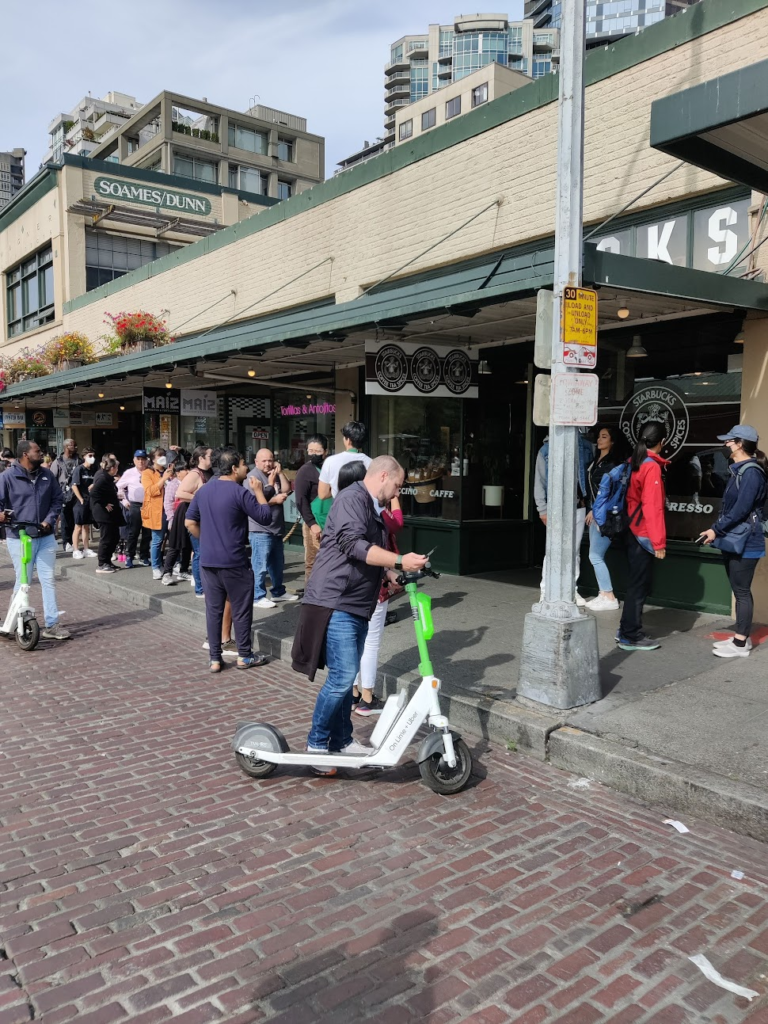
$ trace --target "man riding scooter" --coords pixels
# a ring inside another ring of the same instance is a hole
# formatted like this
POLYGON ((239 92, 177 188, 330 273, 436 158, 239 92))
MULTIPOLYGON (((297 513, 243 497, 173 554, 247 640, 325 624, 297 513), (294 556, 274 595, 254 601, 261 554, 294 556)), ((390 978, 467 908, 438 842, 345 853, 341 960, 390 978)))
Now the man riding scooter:
POLYGON ((35 564, 41 586, 45 621, 41 637, 52 640, 67 640, 71 635, 58 624, 59 615, 55 591, 55 566, 57 545, 54 533, 56 521, 62 510, 63 496, 61 488, 52 472, 43 467, 43 453, 35 441, 23 440, 17 446, 17 461, 0 475, 0 523, 7 524, 7 546, 13 562, 16 576, 14 594, 21 584, 21 543, 17 523, 39 524, 39 535, 31 540, 32 560, 29 569, 30 580, 35 564), (6 516, 2 509, 13 509, 13 517, 6 516))
MULTIPOLYGON (((426 565, 427 557, 413 553, 398 555, 386 549, 386 530, 380 512, 398 493, 404 478, 403 468, 393 457, 384 455, 372 461, 363 480, 350 485, 336 496, 326 523, 323 538, 304 597, 292 653, 293 668, 312 679, 324 660, 328 667, 328 677, 318 695, 307 745, 307 751, 325 753, 330 749, 347 754, 367 754, 373 749, 352 739, 352 687, 358 672, 370 618, 376 606, 384 570, 405 571, 418 571, 426 565)), ((319 765, 310 769, 320 775, 336 775, 336 767, 319 765)))

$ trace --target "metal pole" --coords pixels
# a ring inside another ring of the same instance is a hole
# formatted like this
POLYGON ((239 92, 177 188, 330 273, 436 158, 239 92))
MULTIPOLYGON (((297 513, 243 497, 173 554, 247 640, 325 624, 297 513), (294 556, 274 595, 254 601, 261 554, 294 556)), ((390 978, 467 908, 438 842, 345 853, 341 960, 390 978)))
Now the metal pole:
MULTIPOLYGON (((550 422, 548 468, 546 566, 543 599, 526 618, 517 694, 551 706, 568 709, 600 698, 598 671, 596 621, 575 606, 576 516, 578 441, 578 428, 557 426, 550 422)), ((557 193, 551 374, 570 372, 563 362, 563 348, 561 340, 561 312, 564 287, 580 285, 582 264, 584 98, 583 63, 585 44, 585 0, 562 0, 561 51, 559 94, 557 193)))

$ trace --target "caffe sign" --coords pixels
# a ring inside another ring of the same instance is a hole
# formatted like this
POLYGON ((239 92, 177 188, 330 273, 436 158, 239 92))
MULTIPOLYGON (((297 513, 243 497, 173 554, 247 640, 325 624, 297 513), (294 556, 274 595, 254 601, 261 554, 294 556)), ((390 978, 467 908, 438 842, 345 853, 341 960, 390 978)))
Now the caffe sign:
POLYGON ((118 179, 102 176, 95 178, 94 187, 97 197, 110 201, 117 200, 144 205, 179 213, 184 213, 208 217, 212 211, 211 203, 207 198, 182 191, 118 179))
POLYGON ((404 342, 378 344, 369 340, 366 344, 366 395, 391 395, 415 397, 453 397, 478 398, 478 365, 477 350, 472 348, 436 349, 431 346, 404 342))
POLYGON ((687 407, 679 393, 669 387, 659 384, 654 384, 642 388, 633 395, 625 405, 620 417, 619 426, 625 438, 634 448, 646 424, 659 421, 664 427, 665 437, 664 454, 669 458, 673 457, 685 443, 689 429, 689 416, 687 407))

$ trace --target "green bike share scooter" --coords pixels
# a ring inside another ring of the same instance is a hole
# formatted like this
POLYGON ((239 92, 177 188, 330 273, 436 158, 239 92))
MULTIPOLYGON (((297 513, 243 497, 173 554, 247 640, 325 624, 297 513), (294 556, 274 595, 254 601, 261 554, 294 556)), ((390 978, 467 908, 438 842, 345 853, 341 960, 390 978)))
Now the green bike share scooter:
MULTIPOLYGON (((30 568, 32 561, 32 539, 30 532, 37 536, 38 524, 17 522, 13 525, 19 530, 21 566, 19 588, 13 596, 4 622, 0 630, 0 637, 10 639, 14 637, 21 648, 26 651, 31 651, 37 646, 40 636, 40 629, 35 610, 29 603, 30 579, 30 568)), ((4 510, 7 522, 12 510, 4 510)))
POLYGON ((472 771, 472 756, 464 740, 450 728, 449 720, 441 713, 439 699, 440 681, 434 675, 427 644, 434 634, 430 596, 418 592, 418 581, 428 576, 439 578, 427 562, 423 570, 401 573, 396 580, 408 593, 420 659, 418 670, 422 678, 418 687, 409 701, 407 686, 389 697, 370 738, 371 751, 363 754, 324 753, 291 751, 284 736, 276 727, 263 722, 239 723, 232 744, 237 763, 243 772, 252 778, 267 778, 282 764, 386 769, 396 766, 402 759, 423 723, 427 723, 431 730, 422 741, 416 758, 422 779, 433 792, 446 795, 459 792, 468 784, 472 771))

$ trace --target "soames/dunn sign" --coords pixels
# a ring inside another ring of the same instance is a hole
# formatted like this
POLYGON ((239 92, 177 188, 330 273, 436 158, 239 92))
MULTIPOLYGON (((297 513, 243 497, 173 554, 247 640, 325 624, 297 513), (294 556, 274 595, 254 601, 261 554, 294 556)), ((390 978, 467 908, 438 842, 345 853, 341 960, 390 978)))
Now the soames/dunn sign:
POLYGON ((206 198, 180 191, 106 177, 97 177, 94 184, 96 195, 100 198, 110 200, 120 200, 165 209, 179 213, 186 213, 202 216, 210 216, 212 209, 210 201, 206 198))

